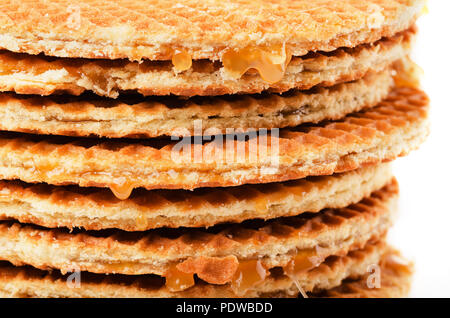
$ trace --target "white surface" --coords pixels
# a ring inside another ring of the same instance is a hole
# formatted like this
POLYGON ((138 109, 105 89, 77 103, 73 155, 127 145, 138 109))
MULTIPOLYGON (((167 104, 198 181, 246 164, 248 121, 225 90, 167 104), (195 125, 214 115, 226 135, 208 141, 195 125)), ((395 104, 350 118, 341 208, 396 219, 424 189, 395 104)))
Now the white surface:
POLYGON ((394 164, 394 171, 401 185, 400 214, 396 224, 390 234, 390 241, 408 257, 416 262, 416 269, 411 297, 450 297, 450 250, 448 246, 450 240, 450 91, 450 0, 429 0, 429 13, 421 18, 419 22, 420 33, 413 58, 424 70, 423 87, 430 97, 432 110, 431 114, 432 128, 430 136, 426 143, 417 151, 404 158, 398 159, 394 164))

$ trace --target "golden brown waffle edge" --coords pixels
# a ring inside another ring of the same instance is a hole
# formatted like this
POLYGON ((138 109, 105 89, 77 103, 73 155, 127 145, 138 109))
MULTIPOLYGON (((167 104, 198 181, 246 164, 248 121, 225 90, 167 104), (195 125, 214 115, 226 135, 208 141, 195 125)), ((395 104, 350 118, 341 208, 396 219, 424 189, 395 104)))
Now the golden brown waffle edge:
POLYGON ((282 293, 286 296, 293 296, 298 295, 299 291, 294 280, 301 285, 303 290, 307 292, 334 288, 338 286, 348 277, 363 277, 371 266, 378 264, 385 264, 384 260, 391 250, 382 242, 367 245, 362 249, 353 251, 344 256, 336 257, 330 257, 317 267, 309 271, 303 272, 291 278, 275 274, 268 277, 260 284, 242 294, 237 294, 227 285, 218 286, 209 284, 199 283, 184 291, 172 292, 163 286, 163 281, 157 277, 150 275, 131 276, 117 275, 100 275, 82 272, 79 286, 75 281, 69 279, 68 275, 63 276, 54 271, 50 273, 29 267, 13 267, 7 263, 2 263, 0 271, 0 292, 2 296, 11 297, 68 297, 72 298, 79 297, 124 297, 128 298, 145 297, 188 297, 219 298, 242 297, 254 297, 269 296, 282 293))
POLYGON ((105 58, 111 59, 128 58, 132 60, 151 59, 170 59, 175 50, 185 51, 195 59, 220 59, 227 48, 238 49, 255 46, 270 47, 285 44, 294 55, 300 56, 312 51, 330 51, 342 46, 355 46, 362 43, 370 43, 408 28, 420 14, 425 4, 423 0, 407 1, 403 0, 337 1, 324 0, 310 1, 306 0, 262 2, 246 1, 205 1, 187 0, 179 1, 177 6, 165 2, 149 0, 138 2, 126 0, 114 1, 78 1, 74 3, 69 1, 45 2, 36 7, 31 3, 18 0, 2 1, 1 11, 9 13, 0 15, 0 45, 8 50, 36 54, 43 52, 48 55, 68 57, 105 58), (27 12, 25 20, 20 12, 27 12))
POLYGON ((342 120, 297 128, 280 130, 279 136, 263 135, 245 140, 216 138, 201 145, 193 145, 185 140, 167 142, 159 140, 149 141, 97 141, 90 139, 77 139, 22 135, 3 133, 0 139, 0 177, 7 180, 16 179, 31 183, 43 182, 56 185, 77 184, 81 186, 111 187, 119 197, 127 197, 133 188, 144 187, 148 189, 162 188, 189 189, 200 187, 235 186, 248 183, 262 183, 277 182, 317 175, 326 175, 353 170, 368 165, 392 160, 417 148, 428 135, 428 98, 422 91, 411 88, 397 88, 378 106, 368 110, 346 116, 342 120))
POLYGON ((379 73, 370 74, 355 82, 345 83, 328 88, 319 88, 308 91, 294 91, 283 94, 239 95, 216 97, 200 97, 188 99, 176 98, 121 98, 117 100, 97 98, 91 95, 74 98, 65 96, 39 97, 6 93, 0 94, 0 130, 52 135, 83 136, 93 136, 115 138, 148 138, 162 136, 186 136, 198 134, 200 129, 204 134, 214 135, 226 133, 226 129, 230 127, 244 131, 252 130, 291 127, 306 123, 317 123, 324 120, 335 120, 355 111, 374 106, 386 98, 393 85, 392 72, 389 68, 379 73))
POLYGON ((311 295, 312 297, 331 298, 403 298, 407 296, 411 287, 414 264, 404 259, 398 251, 392 249, 384 255, 380 263, 380 274, 379 287, 374 284, 367 284, 373 282, 370 277, 370 273, 358 278, 349 278, 343 281, 341 285, 331 289, 322 291, 311 295))
POLYGON ((70 271, 74 268, 95 273, 115 273, 131 275, 156 274, 170 279, 171 275, 179 275, 184 277, 195 274, 209 283, 222 284, 232 281, 234 276, 241 270, 246 271, 254 266, 269 270, 275 267, 284 267, 287 271, 292 261, 296 267, 314 267, 317 262, 331 255, 341 255, 365 245, 369 241, 377 241, 386 234, 392 223, 396 210, 398 183, 394 182, 357 203, 341 209, 326 209, 317 214, 286 218, 280 218, 266 222, 254 221, 238 224, 230 224, 206 229, 164 229, 147 232, 123 232, 115 230, 94 232, 77 231, 72 233, 63 229, 47 229, 10 222, 0 222, 0 259, 8 261, 16 265, 28 264, 40 269, 58 269, 64 272, 70 271))
POLYGON ((42 184, 34 185, 11 181, 0 181, 0 219, 14 219, 24 223, 31 223, 51 228, 61 227, 94 230, 114 228, 130 231, 142 231, 163 227, 207 227, 226 222, 238 223, 246 220, 259 218, 267 220, 279 217, 293 216, 306 212, 318 212, 325 208, 341 208, 359 201, 373 192, 380 189, 391 181, 392 177, 389 164, 380 164, 333 176, 314 177, 282 183, 254 185, 226 188, 208 188, 191 191, 175 190, 135 190, 128 200, 119 200, 108 189, 52 186, 42 184))
POLYGON ((65 93, 78 95, 86 91, 91 91, 98 95, 117 98, 121 92, 136 91, 146 96, 155 95, 209 96, 231 94, 253 94, 265 91, 279 93, 294 89, 306 90, 316 86, 331 86, 360 79, 370 73, 379 72, 389 67, 395 62, 408 55, 416 33, 415 27, 391 37, 383 39, 373 44, 362 45, 351 49, 342 48, 330 53, 315 52, 303 57, 293 57, 279 81, 269 82, 261 77, 258 72, 250 70, 238 78, 230 76, 219 63, 202 60, 193 62, 193 66, 188 70, 180 73, 173 70, 172 62, 161 62, 145 61, 141 63, 122 60, 93 60, 52 58, 0 51, 0 91, 11 91, 21 94, 32 94, 45 95, 65 93))

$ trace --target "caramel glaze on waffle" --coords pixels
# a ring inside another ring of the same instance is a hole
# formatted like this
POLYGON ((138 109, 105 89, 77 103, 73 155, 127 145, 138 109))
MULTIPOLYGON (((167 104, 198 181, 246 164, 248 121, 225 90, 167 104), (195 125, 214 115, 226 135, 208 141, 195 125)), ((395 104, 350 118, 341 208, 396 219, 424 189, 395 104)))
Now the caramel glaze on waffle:
POLYGON ((347 255, 329 257, 318 266, 307 271, 300 272, 294 276, 288 277, 281 272, 276 270, 271 271, 263 281, 245 291, 234 289, 228 284, 224 285, 216 285, 208 284, 199 279, 194 286, 182 291, 172 291, 165 287, 163 278, 153 275, 104 275, 81 272, 80 286, 72 285, 76 282, 68 280, 69 276, 60 274, 56 271, 42 271, 28 266, 20 267, 15 267, 6 262, 0 264, 0 295, 8 297, 80 297, 87 298, 102 297, 106 298, 117 297, 135 298, 140 297, 195 297, 212 298, 253 297, 268 297, 283 294, 283 296, 295 296, 300 294, 296 284, 302 286, 303 291, 308 292, 334 288, 340 285, 342 281, 350 277, 361 277, 366 274, 369 266, 380 263, 384 265, 383 259, 392 250, 382 241, 377 243, 370 243, 359 250, 350 251, 347 255))
POLYGON ((159 97, 140 98, 135 95, 113 100, 85 94, 79 97, 58 96, 44 97, 6 93, 0 94, 0 130, 40 134, 75 136, 94 136, 116 138, 145 138, 163 136, 185 136, 194 135, 195 123, 201 120, 201 128, 214 135, 226 133, 226 128, 233 127, 245 131, 263 128, 278 128, 291 127, 310 122, 317 123, 323 120, 335 120, 355 111, 374 106, 386 98, 393 85, 391 68, 379 73, 372 73, 357 81, 341 84, 328 88, 317 88, 307 91, 294 90, 281 95, 268 93, 256 95, 234 95, 210 97, 196 97, 188 99, 172 97, 159 97))
POLYGON ((73 2, 68 0, 44 1, 3 0, 0 5, 0 45, 8 50, 33 54, 43 53, 56 56, 117 59, 118 58, 162 60, 170 60, 175 49, 185 51, 195 59, 219 59, 229 48, 237 50, 254 46, 270 47, 285 44, 294 55, 298 56, 317 50, 330 51, 342 46, 355 46, 362 43, 370 43, 408 28, 420 14, 425 4, 425 0, 368 0, 364 1, 344 0, 297 0, 287 1, 281 0, 263 1, 243 0, 237 1, 201 0, 182 0, 177 2, 150 0, 139 1, 129 0, 85 0, 73 2))
POLYGON ((380 164, 344 173, 327 176, 305 178, 288 182, 223 188, 203 188, 192 191, 176 190, 136 190, 128 200, 119 200, 109 190, 100 188, 90 188, 51 186, 43 184, 32 185, 14 181, 0 181, 0 219, 16 219, 23 223, 31 223, 51 228, 60 227, 74 228, 79 227, 89 230, 97 230, 115 228, 130 231, 142 231, 163 227, 207 227, 226 222, 238 223, 250 219, 270 219, 298 215, 305 212, 314 213, 326 208, 342 208, 359 201, 373 192, 380 189, 391 181, 392 177, 389 164, 380 164))
POLYGON ((78 231, 72 232, 62 229, 48 229, 11 222, 1 222, 0 227, 0 259, 8 261, 16 265, 31 265, 36 268, 45 269, 58 269, 65 272, 77 269, 94 273, 112 273, 133 275, 154 274, 166 277, 166 285, 173 289, 182 287, 172 287, 173 277, 179 277, 194 284, 194 274, 207 283, 220 285, 227 284, 235 285, 237 275, 243 274, 242 282, 253 281, 252 275, 255 271, 265 273, 280 267, 287 273, 314 268, 329 256, 335 255, 342 256, 353 250, 361 248, 369 242, 376 242, 384 237, 394 218, 398 192, 398 184, 394 182, 356 204, 340 209, 326 209, 317 214, 305 214, 297 217, 281 218, 265 222, 259 221, 251 221, 240 224, 215 226, 209 229, 164 229, 145 232, 123 232, 116 230, 90 232, 78 231))
POLYGON ((302 57, 293 57, 280 80, 272 83, 264 80, 257 72, 250 70, 239 78, 231 77, 224 69, 221 63, 202 60, 194 62, 189 70, 182 72, 175 72, 171 61, 145 61, 141 63, 124 60, 92 60, 52 58, 39 55, 33 56, 5 51, 0 52, 0 91, 13 91, 19 94, 29 94, 48 95, 58 93, 66 93, 78 95, 86 91, 92 91, 98 95, 117 98, 120 92, 136 91, 144 95, 167 95, 172 94, 186 96, 200 95, 205 96, 244 93, 251 94, 260 93, 264 91, 280 93, 295 89, 306 90, 318 85, 329 86, 360 79, 372 72, 380 72, 408 54, 416 33, 416 28, 415 27, 391 37, 383 39, 373 44, 365 44, 352 49, 342 48, 331 53, 315 52, 302 57))
POLYGON ((110 187, 120 199, 128 197, 133 188, 143 187, 149 189, 161 188, 186 189, 205 187, 238 186, 247 183, 262 183, 277 182, 317 175, 326 175, 353 170, 366 165, 392 160, 418 147, 428 134, 428 98, 422 91, 411 88, 397 88, 375 108, 346 116, 342 120, 280 130, 279 136, 260 136, 244 140, 230 140, 217 136, 210 142, 191 144, 180 141, 149 140, 145 141, 105 141, 89 139, 75 139, 2 133, 0 140, 0 177, 7 180, 16 179, 31 183, 43 182, 56 185, 77 184, 81 186, 110 187))

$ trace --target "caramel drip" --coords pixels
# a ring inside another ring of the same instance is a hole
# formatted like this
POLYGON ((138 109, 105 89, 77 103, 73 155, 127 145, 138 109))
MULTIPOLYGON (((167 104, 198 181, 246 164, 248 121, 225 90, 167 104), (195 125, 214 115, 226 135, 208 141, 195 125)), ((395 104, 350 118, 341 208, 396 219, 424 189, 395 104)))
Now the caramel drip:
POLYGON ((121 183, 116 183, 109 186, 114 195, 120 200, 125 200, 129 198, 135 186, 132 182, 126 181, 121 183))
POLYGON ((419 66, 408 58, 406 62, 403 62, 402 69, 397 71, 394 77, 395 84, 397 87, 418 88, 420 85, 422 75, 423 77, 424 72, 419 66))
POLYGON ((183 51, 175 50, 172 56, 172 63, 174 67, 177 71, 184 71, 190 69, 192 65, 192 59, 189 53, 183 51))
POLYGON ((305 272, 309 270, 318 266, 322 262, 322 258, 318 256, 316 250, 312 249, 310 250, 300 251, 283 269, 287 276, 291 277, 296 275, 299 273, 305 272))
POLYGON ((239 266, 231 282, 231 285, 236 294, 240 295, 245 293, 246 291, 264 280, 268 274, 267 270, 263 266, 260 260, 251 260, 247 261, 240 262, 239 266))
MULTIPOLYGON (((239 265, 230 282, 231 287, 237 296, 245 294, 245 292, 260 283, 264 281, 269 274, 268 269, 264 267, 261 260, 248 260, 239 262, 239 265)), ((292 279, 304 297, 308 296, 304 293, 295 276, 300 272, 304 272, 316 267, 322 263, 325 258, 319 255, 318 249, 303 250, 296 254, 289 263, 283 267, 285 274, 292 279)), ((194 275, 196 273, 186 273, 179 270, 176 265, 172 265, 165 275, 166 285, 169 290, 175 292, 184 290, 191 287, 195 284, 194 275)))
POLYGON ((165 284, 168 289, 172 292, 177 292, 182 291, 191 287, 194 286, 195 282, 193 274, 185 273, 181 271, 174 265, 168 271, 165 276, 165 284))
POLYGON ((298 289, 303 298, 308 298, 306 293, 300 284, 296 276, 300 273, 306 272, 318 266, 323 262, 324 258, 323 256, 319 256, 318 250, 317 248, 308 250, 300 251, 283 269, 285 273, 294 283, 298 289))
POLYGON ((291 55, 283 45, 270 48, 249 47, 239 50, 230 49, 222 55, 222 60, 225 71, 233 78, 238 79, 250 69, 255 69, 260 75, 263 80, 271 84, 278 82, 283 78, 287 67, 291 59, 291 55))

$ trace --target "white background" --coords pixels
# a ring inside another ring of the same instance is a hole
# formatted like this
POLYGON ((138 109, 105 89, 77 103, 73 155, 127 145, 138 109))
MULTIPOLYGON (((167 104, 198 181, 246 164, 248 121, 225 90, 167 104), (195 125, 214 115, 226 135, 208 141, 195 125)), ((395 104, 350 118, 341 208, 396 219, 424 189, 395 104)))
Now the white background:
POLYGON ((431 98, 431 117, 432 125, 431 133, 427 141, 419 150, 412 153, 407 157, 398 159, 394 164, 394 171, 400 183, 401 190, 399 217, 389 236, 391 243, 402 251, 404 255, 415 261, 415 274, 411 297, 450 297, 450 143, 450 0, 429 0, 429 13, 421 18, 418 23, 420 32, 413 58, 425 71, 422 86, 431 98))

